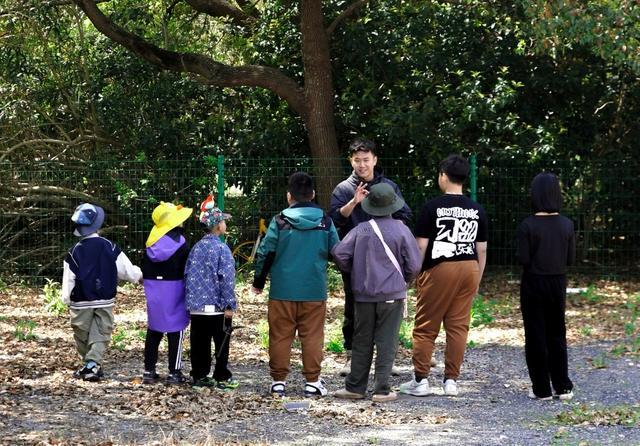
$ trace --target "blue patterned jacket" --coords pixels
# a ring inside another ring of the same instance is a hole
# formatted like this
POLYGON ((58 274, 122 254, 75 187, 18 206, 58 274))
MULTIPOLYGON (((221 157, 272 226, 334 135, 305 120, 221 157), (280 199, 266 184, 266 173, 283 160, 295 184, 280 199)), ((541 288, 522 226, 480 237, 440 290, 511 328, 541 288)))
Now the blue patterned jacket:
POLYGON ((211 234, 207 234, 193 247, 189 254, 185 269, 186 306, 189 311, 204 311, 205 305, 215 305, 217 311, 221 312, 228 308, 235 310, 237 305, 234 289, 235 285, 235 263, 231 252, 228 246, 220 240, 218 236, 211 234))

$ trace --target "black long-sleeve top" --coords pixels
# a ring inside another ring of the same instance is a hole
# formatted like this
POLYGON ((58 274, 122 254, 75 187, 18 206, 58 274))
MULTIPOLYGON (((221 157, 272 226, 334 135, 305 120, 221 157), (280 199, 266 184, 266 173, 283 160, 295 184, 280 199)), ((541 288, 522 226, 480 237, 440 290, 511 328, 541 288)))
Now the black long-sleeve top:
POLYGON ((523 220, 517 231, 517 256, 519 263, 523 265, 524 270, 535 274, 546 275, 553 275, 566 274, 567 266, 575 263, 575 237, 573 221, 561 215, 532 215, 523 220))

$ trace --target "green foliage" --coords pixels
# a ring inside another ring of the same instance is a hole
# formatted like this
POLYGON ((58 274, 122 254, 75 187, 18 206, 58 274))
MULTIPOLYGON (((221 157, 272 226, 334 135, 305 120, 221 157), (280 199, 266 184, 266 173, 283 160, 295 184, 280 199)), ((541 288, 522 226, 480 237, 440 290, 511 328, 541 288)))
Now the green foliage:
POLYGON ((410 321, 404 320, 401 322, 399 334, 399 342, 404 348, 409 349, 413 349, 413 336, 414 322, 413 317, 410 321))
POLYGON ((260 320, 256 327, 257 333, 257 337, 259 345, 265 350, 268 350, 269 346, 269 326, 268 321, 263 319, 264 320, 260 320))
POLYGON ((112 334, 111 341, 112 347, 120 351, 124 351, 135 343, 140 342, 144 342, 146 337, 146 330, 135 326, 125 325, 119 325, 112 334))
POLYGON ((597 288, 595 284, 590 284, 585 291, 582 291, 578 294, 581 298, 591 304, 596 304, 601 302, 604 298, 602 295, 598 294, 597 288))
POLYGON ((43 295, 45 310, 49 313, 58 316, 66 313, 68 308, 66 304, 63 303, 62 299, 60 283, 47 278, 46 283, 43 288, 43 295))
POLYGON ((325 332, 325 347, 327 351, 335 353, 343 353, 345 350, 343 344, 343 336, 341 328, 342 324, 340 319, 335 319, 330 325, 326 327, 325 332))
POLYGON ((640 328, 639 324, 640 314, 640 293, 639 293, 629 298, 627 305, 628 314, 624 325, 625 337, 624 342, 613 347, 610 353, 616 356, 620 356, 624 354, 640 354, 640 328))
POLYGON ((591 360, 591 364, 593 368, 598 369, 603 369, 608 367, 607 362, 607 358, 605 354, 600 354, 590 359, 591 360))
POLYGON ((17 322, 14 332, 14 336, 17 340, 22 341, 33 341, 37 339, 37 336, 32 332, 36 327, 36 322, 29 320, 21 320, 17 322))
POLYGON ((343 282, 341 274, 338 268, 334 264, 330 264, 327 270, 327 281, 328 291, 331 293, 335 293, 341 291, 343 288, 343 282))
POLYGON ((6 292, 8 288, 8 286, 6 282, 0 278, 0 292, 6 292))
POLYGON ((479 295, 473 299, 471 311, 471 327, 478 327, 483 325, 487 325, 491 324, 494 320, 494 315, 495 301, 485 299, 483 296, 479 295))

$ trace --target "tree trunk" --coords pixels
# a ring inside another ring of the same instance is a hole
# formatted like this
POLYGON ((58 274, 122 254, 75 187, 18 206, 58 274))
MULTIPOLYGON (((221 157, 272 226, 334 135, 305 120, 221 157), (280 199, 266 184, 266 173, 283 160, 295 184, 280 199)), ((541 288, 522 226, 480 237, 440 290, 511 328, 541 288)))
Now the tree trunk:
POLYGON ((314 175, 316 183, 316 194, 320 205, 327 208, 333 188, 340 178, 341 174, 339 158, 339 153, 334 121, 334 94, 329 46, 329 40, 324 26, 321 2, 317 0, 302 0, 300 12, 301 22, 301 41, 305 83, 304 90, 306 109, 302 117, 306 127, 311 155, 314 159, 314 175))

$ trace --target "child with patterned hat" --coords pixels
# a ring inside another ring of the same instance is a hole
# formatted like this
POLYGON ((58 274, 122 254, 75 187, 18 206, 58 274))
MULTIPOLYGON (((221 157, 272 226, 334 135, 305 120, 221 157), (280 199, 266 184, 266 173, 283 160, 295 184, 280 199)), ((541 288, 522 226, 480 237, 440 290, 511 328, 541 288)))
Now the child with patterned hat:
POLYGON ((148 325, 145 342, 143 384, 155 384, 159 378, 156 369, 159 345, 165 332, 168 340, 168 365, 169 373, 166 378, 166 384, 180 384, 187 381, 182 372, 182 343, 185 329, 189 323, 189 314, 186 309, 185 296, 184 270, 189 250, 182 229, 183 223, 192 215, 193 209, 162 202, 153 210, 152 217, 154 225, 147 239, 142 268, 147 306, 148 325))
POLYGON ((191 373, 194 387, 216 387, 222 389, 234 389, 239 385, 228 368, 228 362, 232 317, 237 305, 235 294, 235 263, 230 249, 219 237, 227 232, 226 222, 231 216, 222 212, 214 203, 213 199, 210 195, 201 205, 199 221, 206 232, 203 238, 194 245, 188 257, 185 270, 186 292, 186 302, 191 320, 190 340, 191 346, 191 373), (212 378, 210 376, 212 362, 211 345, 212 340, 215 346, 216 358, 212 378))
POLYGON ((136 284, 143 277, 140 269, 132 263, 116 244, 98 235, 98 230, 102 227, 105 217, 104 209, 94 204, 83 203, 76 208, 71 218, 75 226, 73 234, 81 238, 69 251, 63 263, 62 299, 70 307, 70 317, 77 349, 83 361, 83 366, 73 373, 73 377, 87 381, 100 381, 103 376, 102 363, 103 357, 110 342, 114 323, 113 310, 118 280, 126 280, 136 284))

